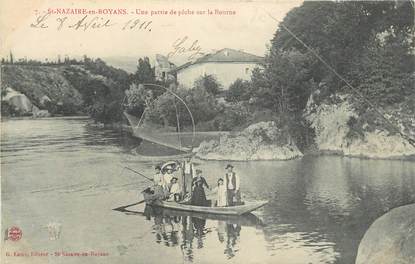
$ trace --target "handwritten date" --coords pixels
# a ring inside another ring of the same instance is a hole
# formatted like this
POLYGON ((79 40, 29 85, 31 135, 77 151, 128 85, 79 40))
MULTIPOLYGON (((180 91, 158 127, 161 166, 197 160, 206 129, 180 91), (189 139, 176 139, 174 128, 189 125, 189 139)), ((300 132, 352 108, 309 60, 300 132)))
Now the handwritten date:
POLYGON ((103 16, 94 16, 86 15, 79 19, 73 19, 73 17, 63 16, 54 17, 50 13, 46 13, 36 17, 34 22, 30 23, 30 27, 38 29, 44 29, 53 28, 57 30, 70 29, 80 31, 85 31, 102 29, 107 28, 114 28, 118 27, 122 30, 134 30, 151 31, 152 21, 137 19, 132 19, 120 23, 103 16))

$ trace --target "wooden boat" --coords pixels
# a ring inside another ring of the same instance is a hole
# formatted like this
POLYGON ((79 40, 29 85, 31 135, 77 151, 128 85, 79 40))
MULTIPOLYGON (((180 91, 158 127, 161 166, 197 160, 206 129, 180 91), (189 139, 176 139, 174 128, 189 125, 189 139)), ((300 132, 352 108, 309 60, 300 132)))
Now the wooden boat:
POLYGON ((268 201, 247 202, 242 205, 222 207, 197 206, 190 205, 185 203, 181 203, 166 201, 154 200, 150 205, 168 209, 185 211, 190 212, 210 214, 225 215, 241 215, 249 213, 253 211, 262 207, 268 203, 268 201))
MULTIPOLYGON (((202 206, 198 206, 190 205, 188 200, 186 201, 179 202, 160 200, 160 192, 156 193, 158 191, 151 190, 151 186, 141 192, 144 198, 144 201, 149 205, 163 208, 168 209, 184 211, 198 213, 215 214, 222 215, 241 215, 249 213, 266 205, 269 201, 244 202, 244 204, 240 205, 221 207, 202 206)), ((208 203, 211 203, 211 200, 207 199, 208 203)))
POLYGON ((151 211, 155 214, 160 212, 164 216, 179 216, 184 217, 188 216, 203 219, 222 221, 231 224, 235 224, 245 226, 263 226, 264 224, 257 216, 251 213, 247 213, 242 215, 230 215, 218 214, 202 213, 185 211, 179 210, 162 208, 158 207, 160 211, 154 213, 154 210, 151 211))
POLYGON ((167 209, 177 210, 198 213, 214 214, 223 215, 241 215, 249 213, 263 206, 268 203, 268 201, 246 202, 242 205, 229 206, 225 207, 198 206, 190 205, 188 201, 181 202, 165 201, 161 200, 157 198, 157 194, 153 194, 148 192, 149 188, 142 192, 144 199, 148 205, 159 207, 167 209))

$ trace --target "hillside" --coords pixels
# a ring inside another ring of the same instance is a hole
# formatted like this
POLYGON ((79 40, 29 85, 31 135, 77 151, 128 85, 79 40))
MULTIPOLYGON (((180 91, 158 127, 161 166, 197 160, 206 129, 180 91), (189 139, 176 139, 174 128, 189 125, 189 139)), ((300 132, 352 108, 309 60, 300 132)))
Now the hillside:
MULTIPOLYGON (((10 88, 25 95, 35 107, 46 110, 53 115, 63 115, 88 114, 96 118, 110 121, 120 114, 120 103, 124 95, 124 90, 128 88, 129 75, 125 72, 107 65, 100 59, 95 60, 85 59, 83 63, 72 64, 46 65, 10 64, 2 65, 2 99, 6 98, 7 94, 6 88, 10 88)), ((6 116, 11 114, 18 115, 24 114, 9 106, 3 106, 11 102, 4 101, 2 105, 2 115, 6 116)))
POLYGON ((49 108, 41 99, 46 96, 57 106, 62 106, 62 113, 69 114, 73 114, 83 112, 82 106, 83 102, 82 96, 78 90, 74 88, 72 84, 64 77, 63 73, 64 67, 14 65, 4 65, 2 68, 2 87, 9 87, 27 96, 33 104, 39 107, 49 108))

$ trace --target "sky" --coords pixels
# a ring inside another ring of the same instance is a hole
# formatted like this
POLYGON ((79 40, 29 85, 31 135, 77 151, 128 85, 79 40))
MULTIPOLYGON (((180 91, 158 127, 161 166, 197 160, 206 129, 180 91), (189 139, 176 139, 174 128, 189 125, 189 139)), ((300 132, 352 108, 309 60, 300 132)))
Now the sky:
POLYGON ((59 56, 79 57, 85 54, 91 58, 120 57, 139 57, 148 56, 152 58, 157 54, 170 55, 170 61, 180 64, 192 59, 192 53, 195 57, 224 48, 232 48, 263 56, 269 43, 277 28, 278 22, 270 18, 267 11, 280 22, 288 11, 297 6, 301 5, 302 1, 207 1, 149 1, 79 0, 75 1, 59 0, 2 0, 0 4, 0 56, 5 57, 11 50, 16 58, 55 59, 59 56), (67 8, 72 12, 76 9, 83 9, 87 11, 106 12, 106 14, 87 14, 86 20, 81 20, 86 14, 50 14, 44 17, 48 9, 58 11, 67 8), (107 25, 92 29, 92 24, 104 24, 108 20, 107 25), (233 14, 215 13, 215 9, 228 12, 233 14), (44 28, 39 28, 42 23, 44 28), (62 27, 58 29, 62 21, 62 27), (135 23, 135 27, 129 28, 135 23), (186 40, 179 44, 182 39, 186 40), (208 10, 214 13, 209 14, 208 10))

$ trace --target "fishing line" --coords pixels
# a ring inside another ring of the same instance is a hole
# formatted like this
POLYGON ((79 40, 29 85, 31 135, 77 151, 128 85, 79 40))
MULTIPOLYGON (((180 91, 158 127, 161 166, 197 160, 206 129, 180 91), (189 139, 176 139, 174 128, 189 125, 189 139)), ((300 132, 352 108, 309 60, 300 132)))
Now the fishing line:
POLYGON ((309 46, 305 43, 297 36, 285 25, 270 14, 268 11, 264 10, 270 18, 279 23, 279 25, 283 28, 293 37, 300 43, 310 51, 314 55, 331 71, 342 81, 354 92, 370 106, 390 127, 394 128, 397 133, 398 133, 407 141, 415 148, 415 139, 413 139, 401 131, 397 126, 384 116, 384 114, 371 102, 356 88, 354 87, 344 78, 328 63, 315 51, 309 46))

